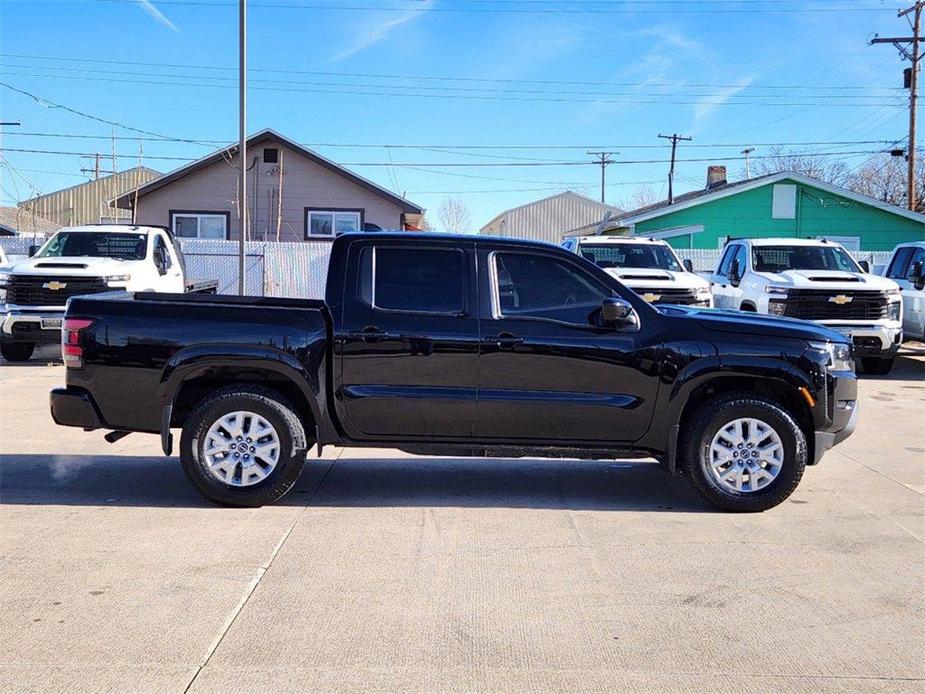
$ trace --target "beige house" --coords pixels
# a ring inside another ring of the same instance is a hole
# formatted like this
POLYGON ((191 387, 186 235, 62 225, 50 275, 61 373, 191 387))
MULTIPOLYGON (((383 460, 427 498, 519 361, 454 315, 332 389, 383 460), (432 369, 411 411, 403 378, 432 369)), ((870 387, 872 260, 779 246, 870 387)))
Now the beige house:
MULTIPOLYGON (((247 144, 247 185, 250 240, 298 241, 329 237, 344 231, 371 229, 399 230, 416 227, 424 213, 421 207, 267 128, 250 137, 247 144)), ((131 209, 137 205, 136 224, 168 225, 178 237, 231 239, 239 237, 240 225, 237 209, 238 147, 229 146, 115 198, 113 205, 121 209, 131 209)))

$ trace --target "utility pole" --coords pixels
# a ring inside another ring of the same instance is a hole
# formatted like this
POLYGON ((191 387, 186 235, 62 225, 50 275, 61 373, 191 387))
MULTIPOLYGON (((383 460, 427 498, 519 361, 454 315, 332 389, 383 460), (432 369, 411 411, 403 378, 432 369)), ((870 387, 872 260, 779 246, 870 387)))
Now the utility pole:
POLYGON ((750 178, 750 170, 749 155, 755 151, 755 147, 747 147, 739 153, 744 155, 745 167, 745 178, 748 179, 750 178))
POLYGON ((668 203, 673 205, 673 183, 677 145, 679 141, 691 141, 693 137, 684 137, 675 133, 671 135, 658 134, 658 138, 666 139, 671 141, 671 159, 668 180, 668 203))
POLYGON ((908 86, 910 90, 909 123, 907 157, 908 168, 907 185, 907 195, 908 209, 914 211, 916 207, 915 173, 917 90, 920 54, 920 43, 921 17, 925 2, 920 0, 911 7, 899 11, 897 17, 906 17, 910 24, 913 32, 912 36, 902 37, 880 37, 875 35, 869 44, 878 44, 889 43, 894 45, 899 51, 903 58, 911 63, 911 67, 908 73, 908 86), (908 19, 912 14, 912 21, 908 19))
POLYGON ((599 164, 601 168, 601 202, 605 204, 605 170, 608 165, 614 163, 614 161, 611 157, 620 153, 617 152, 608 152, 600 151, 598 152, 590 151, 586 153, 595 158, 595 163, 599 164))
POLYGON ((113 164, 113 168, 107 170, 101 168, 101 158, 110 158, 111 155, 103 155, 97 152, 94 156, 94 164, 93 168, 88 168, 84 167, 80 169, 80 173, 93 174, 94 180, 98 180, 102 174, 115 174, 115 164, 113 164))
POLYGON ((247 176, 246 157, 246 22, 246 0, 239 0, 239 146, 238 150, 239 164, 238 203, 240 233, 239 246, 239 295, 245 295, 245 263, 246 241, 248 222, 246 180, 247 176))

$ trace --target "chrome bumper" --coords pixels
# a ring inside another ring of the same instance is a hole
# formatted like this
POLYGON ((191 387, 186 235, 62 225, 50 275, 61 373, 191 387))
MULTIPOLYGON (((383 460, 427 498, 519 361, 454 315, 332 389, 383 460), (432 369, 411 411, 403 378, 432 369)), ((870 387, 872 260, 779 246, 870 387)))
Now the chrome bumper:
POLYGON ((896 352, 901 344, 903 335, 903 328, 898 326, 869 325, 861 325, 846 323, 820 323, 823 325, 850 338, 854 344, 856 353, 862 356, 867 355, 880 354, 887 356, 896 352))
POLYGON ((43 343, 54 343, 60 341, 61 324, 65 313, 65 307, 37 307, 33 309, 22 309, 15 306, 5 305, 0 316, 0 334, 6 341, 13 341, 43 343))

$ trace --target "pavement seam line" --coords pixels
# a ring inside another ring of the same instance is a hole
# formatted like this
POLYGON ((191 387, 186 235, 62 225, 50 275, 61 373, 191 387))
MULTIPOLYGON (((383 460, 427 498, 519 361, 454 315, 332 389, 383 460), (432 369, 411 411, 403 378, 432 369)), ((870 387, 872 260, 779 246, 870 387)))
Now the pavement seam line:
POLYGON ((183 690, 184 694, 187 694, 200 674, 205 668, 253 594, 291 534, 302 518, 332 469, 343 453, 343 448, 331 461, 331 462, 318 482, 302 509, 278 541, 265 564, 258 568, 246 587, 238 602, 226 618, 218 634, 211 644, 204 659, 197 668, 191 679, 183 690))

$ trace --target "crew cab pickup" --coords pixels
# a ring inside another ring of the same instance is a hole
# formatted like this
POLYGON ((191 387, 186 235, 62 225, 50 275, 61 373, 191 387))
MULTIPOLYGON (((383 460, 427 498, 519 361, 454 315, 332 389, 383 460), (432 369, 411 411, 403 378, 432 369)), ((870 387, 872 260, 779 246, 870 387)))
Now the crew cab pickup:
POLYGON ((716 307, 815 321, 841 333, 853 344, 854 351, 866 373, 889 374, 902 339, 902 295, 896 283, 886 278, 870 274, 859 266, 841 245, 823 239, 765 238, 761 239, 736 239, 727 244, 712 278, 714 300, 716 307))
POLYGON ((669 244, 662 240, 643 237, 598 236, 571 237, 562 243, 563 247, 576 253, 589 260, 615 277, 650 303, 713 307, 710 283, 683 265, 669 244))
POLYGON ((51 391, 51 413, 56 423, 86 429, 110 429, 110 441, 132 431, 159 434, 166 455, 173 451, 173 430, 180 429, 179 456, 189 480, 205 497, 224 504, 250 506, 273 502, 293 487, 312 445, 389 447, 419 454, 585 458, 656 457, 670 473, 684 473, 705 498, 726 510, 755 511, 771 508, 791 494, 809 464, 853 431, 857 417, 857 390, 850 345, 840 334, 808 322, 686 307, 651 305, 594 264, 554 245, 496 238, 383 232, 344 234, 333 241, 325 301, 227 296, 115 293, 70 299, 62 333, 67 385, 51 391))
POLYGON ((903 298, 903 333, 905 338, 925 341, 925 240, 901 244, 896 247, 886 267, 885 276, 895 282, 900 288, 903 298))
POLYGON ((158 292, 197 292, 216 293, 216 281, 192 282, 186 280, 185 259, 171 232, 162 227, 115 225, 91 225, 61 229, 28 259, 16 263, 0 272, 0 352, 7 361, 24 361, 30 358, 37 344, 59 342, 66 302, 70 297, 111 291, 115 289, 130 291, 144 290, 158 292))

